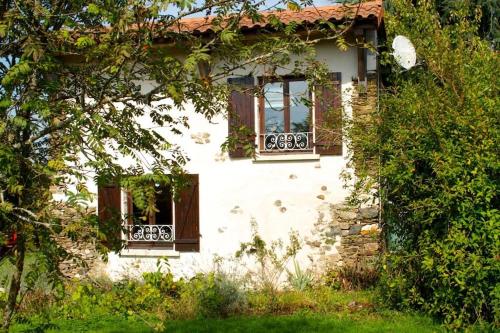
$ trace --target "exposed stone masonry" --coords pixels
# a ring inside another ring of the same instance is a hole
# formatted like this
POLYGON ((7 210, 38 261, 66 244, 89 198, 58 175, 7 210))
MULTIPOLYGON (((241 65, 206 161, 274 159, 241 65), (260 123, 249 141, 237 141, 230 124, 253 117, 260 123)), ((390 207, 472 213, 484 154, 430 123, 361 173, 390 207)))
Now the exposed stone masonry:
MULTIPOLYGON (((368 264, 375 261, 380 249, 380 241, 379 210, 377 205, 357 207, 350 206, 346 203, 336 204, 329 204, 324 202, 319 209, 319 216, 312 234, 306 240, 306 244, 311 247, 313 254, 309 256, 315 270, 319 273, 329 268, 346 265, 363 264, 368 264)), ((377 78, 375 73, 368 73, 366 85, 355 82, 356 88, 353 92, 351 105, 354 119, 361 128, 365 123, 368 127, 371 116, 376 109, 377 103, 377 78)), ((368 164, 368 172, 376 174, 375 161, 357 161, 356 147, 354 147, 354 168, 358 169, 361 163, 368 164)))
POLYGON ((315 271, 320 272, 332 267, 347 265, 352 265, 358 262, 367 263, 375 261, 379 252, 379 242, 380 228, 378 222, 378 206, 371 206, 359 208, 350 206, 344 203, 340 204, 325 204, 319 209, 319 217, 311 236, 306 237, 306 245, 312 248, 312 253, 309 257, 312 262, 315 271))
MULTIPOLYGON (((73 240, 63 233, 54 237, 54 238, 59 245, 67 251, 70 256, 59 264, 59 268, 62 274, 68 278, 83 278, 89 276, 95 276, 100 274, 103 270, 103 262, 100 255, 96 249, 95 239, 94 241, 92 237, 86 237, 80 233, 78 242, 73 240)), ((59 212, 57 213, 62 220, 62 224, 66 226, 72 222, 82 218, 82 216, 93 214, 95 214, 95 209, 91 208, 83 211, 78 211, 72 208, 65 207, 57 211, 59 212)))

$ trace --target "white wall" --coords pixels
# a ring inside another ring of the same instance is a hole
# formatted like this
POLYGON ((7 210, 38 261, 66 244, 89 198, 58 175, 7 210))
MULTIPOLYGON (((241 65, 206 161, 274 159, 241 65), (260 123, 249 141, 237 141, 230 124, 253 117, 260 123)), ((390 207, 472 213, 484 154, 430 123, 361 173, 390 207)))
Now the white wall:
MULTIPOLYGON (((155 252, 160 255, 167 254, 172 255, 169 259, 172 271, 179 276, 188 276, 196 272, 210 270, 214 256, 233 257, 241 242, 249 241, 251 236, 250 222, 255 221, 258 225, 260 234, 268 241, 281 238, 286 243, 290 230, 297 230, 302 238, 311 234, 320 211, 328 213, 328 204, 342 201, 347 193, 339 176, 346 163, 344 156, 324 156, 309 160, 285 161, 255 161, 251 159, 232 160, 226 155, 221 154, 221 145, 227 137, 227 120, 224 114, 218 116, 210 123, 201 115, 194 112, 192 106, 187 106, 184 115, 189 117, 190 128, 185 130, 182 136, 172 137, 165 129, 164 133, 181 146, 187 155, 191 159, 186 166, 187 172, 199 174, 200 206, 200 253, 189 253, 155 252), (209 143, 201 144, 195 142, 191 136, 209 132, 209 143)), ((332 43, 318 45, 317 58, 326 63, 332 72, 342 72, 343 105, 347 114, 351 113, 350 102, 351 79, 357 76, 357 54, 355 48, 341 53, 332 43)), ((146 270, 155 269, 157 257, 151 255, 154 250, 145 256, 145 251, 129 250, 120 254, 110 254, 107 266, 108 273, 115 279, 124 274, 137 275, 146 270)), ((308 265, 306 246, 299 256, 302 265, 308 265)), ((95 191, 95 184, 88 184, 95 191)), ((258 104, 256 100, 256 120, 258 104)))

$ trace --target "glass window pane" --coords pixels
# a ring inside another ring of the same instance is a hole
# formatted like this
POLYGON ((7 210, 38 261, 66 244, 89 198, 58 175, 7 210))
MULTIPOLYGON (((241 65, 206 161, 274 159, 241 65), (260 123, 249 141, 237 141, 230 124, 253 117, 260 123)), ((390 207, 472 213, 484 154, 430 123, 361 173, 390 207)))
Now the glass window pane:
POLYGON ((156 207, 160 211, 156 212, 155 220, 156 224, 161 225, 172 225, 173 219, 172 220, 173 215, 172 208, 172 197, 170 189, 168 186, 157 186, 156 203, 156 207))
POLYGON ((142 210, 138 208, 134 202, 131 204, 133 205, 132 212, 132 220, 134 225, 138 225, 149 224, 149 220, 148 219, 144 214, 142 210))
POLYGON ((132 201, 132 218, 133 224, 138 225, 158 224, 161 225, 173 225, 172 195, 169 187, 158 184, 155 184, 156 195, 155 204, 158 210, 155 214, 154 218, 151 216, 146 216, 143 210, 136 206, 137 205, 132 201))
POLYGON ((309 95, 308 86, 306 81, 292 81, 289 83, 290 103, 290 128, 291 132, 309 132, 311 127, 311 114, 309 106, 309 95))
POLYGON ((264 85, 264 97, 265 109, 264 111, 265 115, 264 119, 265 123, 265 133, 277 133, 284 132, 284 127, 285 123, 284 118, 284 107, 283 82, 275 82, 273 83, 268 83, 264 85))

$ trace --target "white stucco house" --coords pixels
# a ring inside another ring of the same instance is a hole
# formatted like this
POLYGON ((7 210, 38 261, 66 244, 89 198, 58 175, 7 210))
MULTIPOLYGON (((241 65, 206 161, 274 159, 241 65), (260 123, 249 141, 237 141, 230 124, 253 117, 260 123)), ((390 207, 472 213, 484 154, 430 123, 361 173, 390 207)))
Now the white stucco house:
MULTIPOLYGON (((251 223, 257 224, 259 233, 265 240, 287 239, 291 230, 297 231, 304 245, 297 258, 304 265, 316 265, 318 260, 343 260, 339 248, 345 238, 373 227, 362 218, 373 219, 377 216, 369 211, 353 212, 339 210, 338 221, 332 224, 334 207, 340 207, 348 194, 340 175, 346 167, 347 146, 345 142, 322 142, 318 133, 325 109, 332 106, 348 116, 352 114, 352 100, 356 84, 366 84, 368 78, 377 78, 377 55, 363 48, 351 47, 346 51, 339 50, 333 40, 317 44, 316 58, 328 66, 333 87, 315 87, 311 92, 302 77, 284 75, 278 80, 266 79, 262 73, 243 77, 237 76, 229 78, 229 84, 263 88, 263 98, 235 90, 229 102, 231 113, 225 111, 210 121, 187 106, 190 127, 181 135, 169 139, 181 147, 190 159, 185 167, 192 180, 190 187, 182 192, 178 201, 165 194, 169 189, 164 189, 157 202, 160 212, 139 224, 134 218, 134 204, 130 196, 121 188, 88 186, 98 194, 97 207, 101 219, 106 219, 104 209, 111 207, 119 210, 124 217, 124 231, 121 236, 128 244, 120 253, 110 253, 104 270, 112 277, 155 269, 158 257, 168 257, 171 271, 178 276, 187 276, 210 269, 214 256, 232 258, 242 242, 248 242, 252 235, 251 223), (256 134, 250 137, 255 147, 255 157, 247 157, 242 149, 234 149, 226 154, 220 149, 235 125, 244 125, 256 134), (319 243, 325 233, 333 240, 326 244, 319 243), (301 101, 304 96, 312 100, 311 107, 301 101)), ((354 18, 350 33, 376 45, 383 25, 383 12, 382 1, 372 1, 363 4, 355 13, 346 11, 340 5, 305 9, 300 12, 285 11, 276 13, 284 22, 313 23, 321 19, 337 23, 354 18)), ((266 24, 245 25, 245 33, 250 34, 266 24)), ((194 27, 204 18, 190 18, 184 22, 194 27)))

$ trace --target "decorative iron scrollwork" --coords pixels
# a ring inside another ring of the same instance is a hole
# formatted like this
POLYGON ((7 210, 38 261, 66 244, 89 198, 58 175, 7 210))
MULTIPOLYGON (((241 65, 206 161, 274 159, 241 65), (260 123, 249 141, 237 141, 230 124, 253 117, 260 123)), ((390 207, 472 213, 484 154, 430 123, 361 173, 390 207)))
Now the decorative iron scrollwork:
POLYGON ((294 133, 268 133, 264 134, 264 150, 268 151, 279 150, 308 150, 312 149, 311 144, 312 132, 298 132, 294 133))
POLYGON ((165 242, 172 242, 174 239, 173 225, 127 225, 127 231, 128 241, 134 242, 135 241, 142 241, 165 242))

